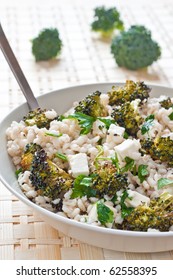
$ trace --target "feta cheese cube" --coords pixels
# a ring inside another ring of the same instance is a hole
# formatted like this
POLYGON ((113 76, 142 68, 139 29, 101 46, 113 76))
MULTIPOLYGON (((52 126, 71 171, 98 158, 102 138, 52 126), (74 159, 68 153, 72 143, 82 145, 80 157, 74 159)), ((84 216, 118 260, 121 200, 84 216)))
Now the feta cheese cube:
POLYGON ((133 139, 128 139, 124 141, 121 144, 117 145, 114 149, 120 159, 124 159, 125 157, 129 157, 135 160, 140 159, 138 158, 142 155, 139 152, 139 150, 141 147, 139 140, 133 139))
POLYGON ((98 135, 102 137, 104 137, 105 133, 106 135, 106 131, 107 131, 105 126, 104 123, 99 120, 96 120, 93 124, 93 135, 96 135, 94 136, 98 135))
POLYGON ((68 159, 70 166, 72 174, 72 175, 75 179, 77 176, 82 174, 87 176, 89 175, 89 171, 87 155, 84 153, 79 153, 74 155, 70 155, 69 154, 68 159))
POLYGON ((129 190, 128 191, 129 198, 127 198, 125 199, 125 203, 127 207, 136 207, 144 203, 145 204, 149 205, 150 202, 150 198, 135 191, 129 190))
POLYGON ((124 132, 125 132, 125 128, 123 127, 118 126, 114 124, 111 124, 108 131, 109 134, 113 134, 114 136, 119 135, 119 136, 123 136, 124 132))

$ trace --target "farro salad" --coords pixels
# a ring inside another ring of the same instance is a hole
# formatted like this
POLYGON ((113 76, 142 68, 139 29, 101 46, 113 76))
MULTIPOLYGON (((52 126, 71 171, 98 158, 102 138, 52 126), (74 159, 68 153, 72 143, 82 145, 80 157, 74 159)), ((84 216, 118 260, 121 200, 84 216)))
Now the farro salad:
POLYGON ((6 131, 8 152, 16 168, 16 176, 20 187, 26 197, 38 205, 65 217, 81 222, 107 228, 135 231, 173 231, 173 98, 162 95, 157 98, 150 97, 151 88, 141 81, 135 82, 128 79, 123 86, 112 86, 109 92, 105 93, 98 91, 89 94, 83 100, 74 102, 69 110, 62 115, 58 115, 53 109, 49 110, 38 109, 31 111, 19 122, 13 121, 11 125, 6 131))

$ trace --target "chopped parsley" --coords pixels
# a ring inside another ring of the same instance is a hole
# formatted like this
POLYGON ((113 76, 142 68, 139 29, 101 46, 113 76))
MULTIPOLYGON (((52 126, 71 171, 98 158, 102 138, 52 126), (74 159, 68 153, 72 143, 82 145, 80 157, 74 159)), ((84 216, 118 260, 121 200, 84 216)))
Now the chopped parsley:
POLYGON ((157 188, 160 189, 163 187, 173 184, 173 180, 166 178, 162 178, 158 180, 157 183, 157 188))
POLYGON ((151 127, 152 125, 153 127, 154 121, 153 123, 154 119, 154 115, 152 114, 150 115, 146 118, 144 123, 143 124, 141 128, 141 131, 142 135, 143 135, 149 131, 151 127))
POLYGON ((113 119, 105 118, 100 118, 98 117, 97 119, 104 123, 106 128, 106 129, 110 129, 109 128, 111 124, 115 124, 115 121, 113 119))
POLYGON ((140 183, 144 183, 143 182, 149 174, 149 171, 147 169, 148 165, 145 165, 141 164, 140 166, 139 164, 138 171, 138 178, 140 179, 140 183))
POLYGON ((102 225, 106 225, 108 223, 112 223, 114 219, 114 214, 112 210, 101 201, 98 201, 97 204, 97 211, 98 219, 102 225))
POLYGON ((128 198, 130 199, 130 197, 127 191, 124 191, 121 197, 120 203, 121 209, 121 217, 124 218, 130 214, 133 210, 135 208, 131 207, 127 207, 125 203, 125 199, 128 198))
POLYGON ((172 122, 173 120, 173 111, 172 113, 168 115, 169 118, 172 122))
POLYGON ((90 197, 94 197, 96 196, 96 192, 93 188, 92 190, 92 183, 93 177, 91 176, 87 176, 80 174, 82 175, 77 176, 74 181, 74 186, 72 190, 71 199, 76 198, 80 197, 80 198, 84 196, 90 197))
POLYGON ((15 173, 16 177, 18 178, 20 173, 23 172, 22 168, 20 168, 16 170, 15 173))
POLYGON ((85 114, 79 112, 75 112, 74 114, 68 116, 67 118, 75 119, 78 120, 79 124, 79 125, 81 128, 80 134, 84 134, 84 135, 89 133, 91 131, 93 124, 96 119, 95 118, 85 114))
POLYGON ((134 167, 135 162, 134 159, 133 159, 129 157, 125 157, 126 166, 125 164, 125 166, 121 168, 121 173, 127 172, 128 171, 132 171, 134 167))

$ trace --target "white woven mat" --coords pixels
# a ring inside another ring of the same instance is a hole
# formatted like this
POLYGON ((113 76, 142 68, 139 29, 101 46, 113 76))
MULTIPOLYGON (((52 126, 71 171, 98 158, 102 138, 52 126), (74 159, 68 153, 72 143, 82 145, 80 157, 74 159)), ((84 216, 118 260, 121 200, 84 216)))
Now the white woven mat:
MULTIPOLYGON (((116 6, 121 13, 123 21, 127 27, 133 24, 143 24, 151 30, 154 39, 158 41, 162 48, 162 58, 146 70, 137 71, 130 71, 117 67, 110 52, 110 42, 101 40, 89 29, 93 16, 93 8, 102 4, 109 6, 115 5, 115 1, 80 0, 46 1, 37 0, 13 1, 0 1, 0 19, 5 32, 28 80, 36 96, 53 90, 72 85, 106 81, 111 82, 125 81, 126 79, 143 80, 147 83, 173 86, 173 2, 164 0, 152 1, 144 0, 139 1, 129 0, 116 1, 116 6), (41 29, 46 27, 58 27, 63 44, 63 50, 58 60, 54 62, 44 62, 36 63, 31 52, 31 39, 36 36, 41 29)), ((0 184, 0 259, 115 259, 173 259, 173 252, 166 252, 154 254, 138 254, 122 253, 98 248, 84 244, 65 236, 51 228, 32 213, 32 210, 19 201, 8 192, 2 184, 0 184)), ((24 98, 2 54, 0 53, 0 120, 13 108, 24 102, 24 98)))

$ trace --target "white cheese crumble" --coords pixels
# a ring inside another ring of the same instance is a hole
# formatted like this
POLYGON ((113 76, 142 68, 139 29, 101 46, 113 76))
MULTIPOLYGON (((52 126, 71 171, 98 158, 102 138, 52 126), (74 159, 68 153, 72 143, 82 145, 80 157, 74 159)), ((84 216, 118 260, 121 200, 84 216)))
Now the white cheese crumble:
POLYGON ((87 155, 84 153, 79 153, 74 155, 70 155, 69 154, 68 159, 72 174, 73 177, 75 178, 80 175, 82 174, 87 176, 89 175, 89 171, 87 155))
POLYGON ((140 141, 135 139, 128 139, 118 145, 114 148, 116 153, 117 153, 119 158, 122 160, 126 157, 129 157, 135 160, 139 159, 141 155, 139 152, 140 147, 141 149, 140 141))
POLYGON ((134 207, 134 208, 140 205, 145 204, 149 205, 150 201, 150 198, 135 191, 130 190, 126 191, 128 192, 129 197, 125 199, 125 203, 127 207, 134 207))

